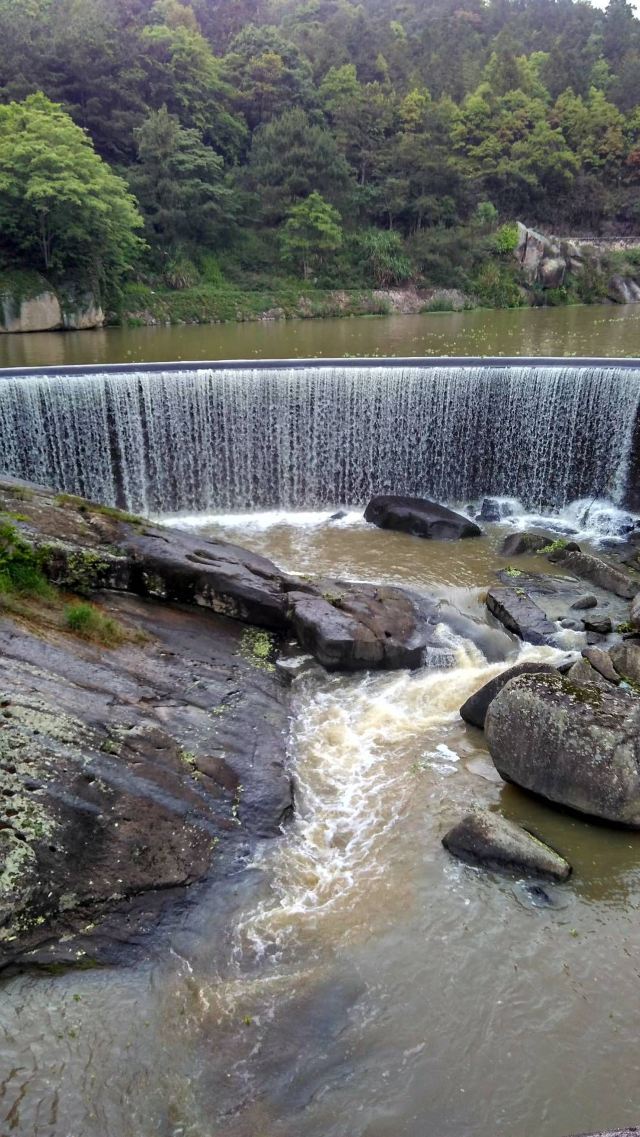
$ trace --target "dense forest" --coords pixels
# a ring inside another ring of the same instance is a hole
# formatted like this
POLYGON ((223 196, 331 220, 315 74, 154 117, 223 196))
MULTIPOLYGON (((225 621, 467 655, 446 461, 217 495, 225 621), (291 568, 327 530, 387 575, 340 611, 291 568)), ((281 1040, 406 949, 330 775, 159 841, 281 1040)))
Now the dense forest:
POLYGON ((489 303, 517 303, 518 289, 510 259, 516 218, 561 235, 640 232, 640 24, 627 0, 610 0, 605 11, 571 0, 155 0, 0 0, 0 267, 36 269, 59 281, 80 275, 113 299, 126 289, 261 288, 266 280, 351 288, 407 283, 465 288, 489 303))

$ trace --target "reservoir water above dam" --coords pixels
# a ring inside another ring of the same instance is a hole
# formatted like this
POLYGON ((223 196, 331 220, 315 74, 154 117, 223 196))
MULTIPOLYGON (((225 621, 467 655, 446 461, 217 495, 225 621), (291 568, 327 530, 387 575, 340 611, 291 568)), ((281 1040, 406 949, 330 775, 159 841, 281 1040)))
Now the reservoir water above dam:
POLYGON ((477 356, 635 356, 640 354, 640 304, 509 309, 371 317, 277 320, 225 324, 111 328, 89 331, 0 335, 0 368, 30 366, 195 360, 340 356, 470 355, 477 356))

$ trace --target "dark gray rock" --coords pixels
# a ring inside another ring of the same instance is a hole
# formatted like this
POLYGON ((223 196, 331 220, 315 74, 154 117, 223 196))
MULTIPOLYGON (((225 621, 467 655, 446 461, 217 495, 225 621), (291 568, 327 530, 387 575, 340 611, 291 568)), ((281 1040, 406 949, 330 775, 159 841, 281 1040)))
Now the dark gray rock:
POLYGON ((378 495, 371 499, 365 510, 365 520, 382 528, 396 530, 424 538, 439 539, 456 539, 480 536, 483 531, 473 521, 441 505, 422 498, 405 497, 394 495, 378 495))
POLYGON ((310 582, 288 575, 266 558, 234 545, 168 527, 156 526, 111 509, 31 486, 27 500, 16 494, 16 485, 0 478, 0 508, 25 515, 20 527, 26 539, 39 549, 45 573, 56 585, 88 594, 97 589, 125 591, 167 602, 191 605, 274 631, 299 634, 301 644, 328 666, 349 669, 371 667, 418 667, 426 640, 425 619, 419 605, 402 589, 326 581, 310 582))
POLYGON ((640 700, 616 687, 606 692, 591 684, 580 685, 561 675, 522 675, 511 680, 490 704, 485 723, 485 731, 490 752, 498 772, 506 779, 551 801, 603 819, 636 828, 640 826, 640 700))
POLYGON ((583 618, 582 623, 586 631, 599 633, 599 635, 606 636, 612 632, 612 622, 610 617, 604 614, 594 613, 593 615, 583 618))
POLYGON ((480 510, 478 515, 478 519, 485 522, 497 522, 506 518, 513 516, 514 508, 512 503, 508 500, 489 497, 485 497, 482 502, 480 510))
MULTIPOLYGON (((612 690, 613 686, 601 672, 597 669, 585 658, 580 658, 567 673, 567 678, 574 684, 578 686, 590 685, 605 690, 612 690)), ((599 650, 594 648, 588 650, 599 650)))
POLYGON ((556 632, 554 624, 548 619, 543 611, 527 594, 522 587, 493 587, 487 591, 486 603, 489 610, 507 629, 525 641, 538 645, 550 643, 556 632))
POLYGON ((561 627, 567 630, 582 631, 583 629, 582 623, 576 620, 569 618, 563 618, 560 622, 561 627))
POLYGON ((508 535, 503 542, 500 551, 502 555, 507 557, 521 555, 528 553, 535 553, 546 547, 552 542, 553 538, 547 535, 529 532, 518 532, 508 535))
POLYGON ((101 595, 102 608, 132 632, 132 639, 110 650, 48 627, 44 637, 6 617, 0 623, 0 687, 3 717, 0 733, 0 834, 6 857, 0 857, 0 969, 21 959, 40 944, 77 933, 95 922, 99 943, 86 948, 91 956, 117 960, 136 931, 131 905, 150 894, 162 894, 168 905, 187 884, 230 873, 240 843, 277 835, 293 806, 291 783, 285 765, 288 701, 285 689, 264 654, 254 652, 255 630, 226 618, 123 595, 101 595), (111 921, 108 935, 99 926, 107 915, 111 921))
POLYGON ((428 639, 426 622, 418 621, 413 601, 400 588, 360 585, 355 588, 334 584, 322 596, 291 592, 289 599, 292 624, 300 644, 328 669, 356 670, 366 668, 415 668, 421 665, 428 639))
POLYGON ((632 640, 627 640, 613 646, 609 652, 609 657, 619 681, 623 679, 640 686, 640 643, 632 640))
POLYGON ((616 670, 613 661, 613 656, 609 653, 596 646, 584 648, 582 652, 583 656, 596 671, 608 681, 616 685, 620 682, 620 677, 616 670))
POLYGON ((484 809, 477 809, 467 815, 444 836, 443 844, 448 851, 468 863, 477 864, 504 872, 536 876, 556 880, 566 880, 571 872, 571 865, 557 853, 520 826, 491 811, 484 809))
POLYGON ((489 681, 467 699, 460 709, 460 714, 464 721, 478 728, 483 729, 488 708, 491 702, 502 688, 516 675, 553 672, 556 670, 551 664, 525 661, 509 668, 489 681))
POLYGON ((571 609, 578 610, 588 610, 597 607, 598 601, 596 597, 592 594, 584 594, 576 599, 571 605, 571 609))
POLYGON ((629 621, 631 625, 635 630, 640 632, 640 592, 632 601, 630 606, 629 621))
POLYGON ((593 584, 624 599, 632 599, 640 590, 640 578, 636 578, 610 565, 603 560, 590 554, 574 551, 566 547, 555 554, 555 562, 561 564, 563 568, 579 578, 588 580, 593 584))

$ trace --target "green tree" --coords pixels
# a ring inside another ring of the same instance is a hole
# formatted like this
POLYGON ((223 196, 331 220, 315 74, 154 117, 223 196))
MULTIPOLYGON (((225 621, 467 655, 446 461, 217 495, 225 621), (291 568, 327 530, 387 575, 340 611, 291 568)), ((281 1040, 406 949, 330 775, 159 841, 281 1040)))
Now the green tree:
POLYGON ((272 122, 263 125, 255 132, 247 170, 246 184, 256 195, 262 220, 267 223, 280 223, 291 206, 316 190, 335 205, 341 204, 350 181, 349 168, 331 133, 322 126, 312 125, 307 114, 300 107, 286 112, 272 122))
POLYGON ((5 251, 17 258, 59 275, 81 273, 96 286, 115 283, 129 268, 141 244, 135 232, 142 224, 135 202, 125 184, 95 152, 85 131, 75 125, 68 114, 41 94, 33 94, 22 102, 0 106, 0 230, 5 251))
POLYGON ((178 118, 163 108, 153 111, 136 131, 138 162, 130 171, 130 184, 138 199, 146 221, 149 240, 165 254, 182 244, 215 245, 229 228, 235 215, 234 196, 225 179, 222 158, 204 144, 198 131, 181 127, 178 118))
POLYGON ((280 244, 283 260, 302 271, 305 280, 326 261, 328 255, 337 251, 342 244, 343 236, 340 213, 318 193, 314 191, 304 200, 291 208, 286 221, 280 230, 280 244))

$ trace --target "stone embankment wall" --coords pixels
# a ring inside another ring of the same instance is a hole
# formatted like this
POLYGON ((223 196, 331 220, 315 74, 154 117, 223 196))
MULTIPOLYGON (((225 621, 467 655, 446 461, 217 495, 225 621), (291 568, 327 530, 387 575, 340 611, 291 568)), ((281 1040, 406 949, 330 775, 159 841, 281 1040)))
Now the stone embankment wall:
MULTIPOLYGON (((607 252, 628 250, 640 246, 640 238, 562 238, 543 234, 518 222, 518 240, 514 254, 520 266, 527 286, 545 290, 561 288, 566 284, 568 277, 578 277, 585 272, 589 261, 598 263, 607 252)), ((640 282, 632 276, 613 272, 607 283, 607 298, 613 302, 625 304, 640 302, 640 282)))

